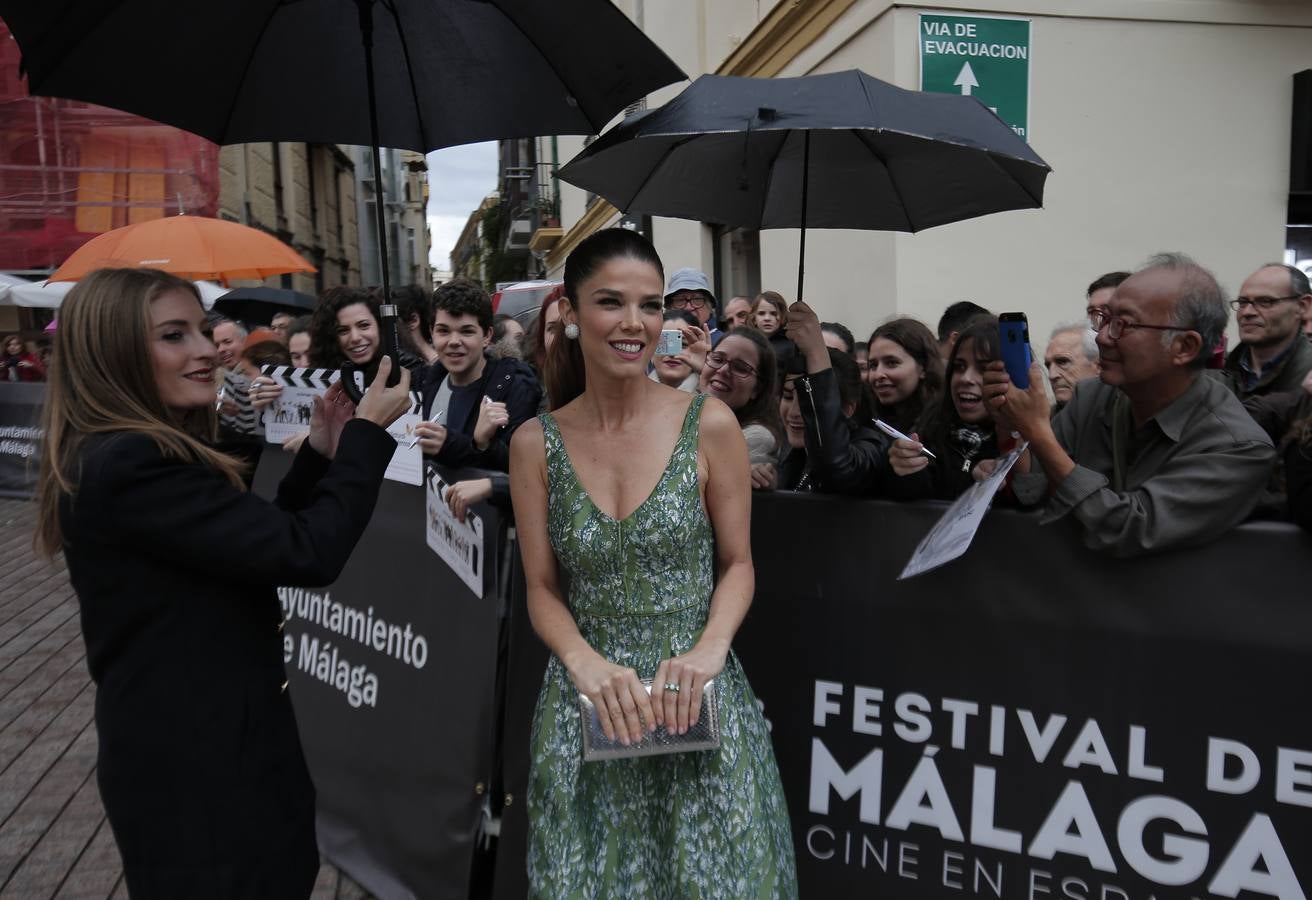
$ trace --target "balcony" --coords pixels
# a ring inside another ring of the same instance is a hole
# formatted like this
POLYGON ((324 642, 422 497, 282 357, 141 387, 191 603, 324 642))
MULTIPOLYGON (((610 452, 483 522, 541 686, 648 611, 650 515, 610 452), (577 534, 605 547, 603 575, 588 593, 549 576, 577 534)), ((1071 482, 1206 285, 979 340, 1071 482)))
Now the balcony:
POLYGON ((529 250, 535 254, 547 254, 563 236, 564 232, 563 228, 558 225, 540 225, 533 233, 529 241, 529 250))
POLYGON ((506 253, 517 255, 527 255, 530 249, 530 244, 534 229, 534 216, 522 214, 510 221, 506 230, 506 236, 503 249, 506 253))

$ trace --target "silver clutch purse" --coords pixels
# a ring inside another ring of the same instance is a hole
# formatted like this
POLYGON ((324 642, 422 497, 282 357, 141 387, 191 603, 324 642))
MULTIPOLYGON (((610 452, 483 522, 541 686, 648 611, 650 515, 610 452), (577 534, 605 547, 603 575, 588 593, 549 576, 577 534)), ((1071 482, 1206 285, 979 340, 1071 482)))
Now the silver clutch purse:
MULTIPOLYGON (((635 758, 691 751, 712 750, 720 746, 719 703, 715 681, 711 680, 704 685, 699 718, 684 734, 671 734, 661 725, 637 742, 627 746, 607 738, 602 728, 596 708, 587 695, 579 694, 582 740, 582 757, 584 762, 626 758, 635 758)), ((652 688, 652 680, 647 679, 642 682, 649 695, 652 688)))

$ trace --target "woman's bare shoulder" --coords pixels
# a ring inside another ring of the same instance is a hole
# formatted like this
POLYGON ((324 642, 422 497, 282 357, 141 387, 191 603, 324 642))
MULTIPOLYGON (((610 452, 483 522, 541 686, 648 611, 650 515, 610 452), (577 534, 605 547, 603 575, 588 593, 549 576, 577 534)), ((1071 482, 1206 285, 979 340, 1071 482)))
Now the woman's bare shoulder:
POLYGON ((517 429, 511 439, 511 450, 512 458, 518 457, 522 458, 545 457, 545 439, 542 421, 536 417, 523 422, 517 429))
POLYGON ((714 440, 724 440, 734 436, 742 439, 742 430, 733 411, 722 401, 715 397, 708 395, 705 399, 699 422, 699 429, 702 437, 714 440))

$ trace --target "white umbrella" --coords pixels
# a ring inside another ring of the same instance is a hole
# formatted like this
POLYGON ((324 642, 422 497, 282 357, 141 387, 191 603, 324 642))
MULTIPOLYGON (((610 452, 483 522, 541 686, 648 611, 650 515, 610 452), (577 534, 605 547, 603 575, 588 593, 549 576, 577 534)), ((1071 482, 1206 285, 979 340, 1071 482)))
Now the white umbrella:
POLYGON ((33 308, 58 309, 64 297, 73 286, 72 283, 21 282, 16 284, 12 284, 3 289, 3 294, 0 298, 0 303, 21 307, 33 308))
MULTIPOLYGON (((29 282, 6 275, 0 275, 4 280, 0 284, 0 305, 8 305, 31 308, 58 309, 67 294, 77 282, 29 282)), ((196 281, 196 285, 200 294, 205 309, 210 309, 218 298, 224 295, 229 289, 209 281, 196 281)))

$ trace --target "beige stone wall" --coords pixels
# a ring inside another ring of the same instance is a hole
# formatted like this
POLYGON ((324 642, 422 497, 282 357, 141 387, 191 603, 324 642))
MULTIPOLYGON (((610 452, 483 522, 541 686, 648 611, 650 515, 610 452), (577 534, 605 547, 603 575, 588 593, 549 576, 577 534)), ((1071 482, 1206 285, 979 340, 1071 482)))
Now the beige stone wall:
MULTIPOLYGON (((808 234, 807 293, 825 318, 842 319, 860 336, 894 313, 914 315, 933 325, 946 304, 968 298, 994 311, 1025 310, 1039 353, 1054 325, 1083 315, 1085 285, 1108 270, 1134 268, 1155 251, 1184 250, 1212 269, 1231 292, 1257 266, 1284 254, 1293 73, 1312 65, 1312 5, 1207 1, 1183 5, 1162 0, 1084 2, 984 2, 898 5, 860 0, 780 74, 795 75, 859 68, 908 88, 919 86, 918 14, 961 7, 984 14, 1020 15, 1031 19, 1030 144, 1054 169, 1047 182, 1043 209, 1003 213, 910 234, 826 232, 808 234)), ((762 234, 763 283, 785 285, 785 297, 796 294, 797 232, 773 231, 762 234)))
POLYGON ((424 154, 411 151, 402 151, 400 155, 403 171, 404 188, 402 198, 405 204, 401 216, 401 232, 403 241, 411 230, 414 235, 413 246, 406 250, 410 261, 409 271, 402 273, 402 284, 421 284, 427 291, 432 289, 432 268, 429 262, 430 237, 427 220, 428 181, 424 154))
MULTIPOLYGON (((292 288, 314 296, 323 287, 360 283, 360 258, 355 182, 347 155, 331 145, 295 143, 230 145, 220 150, 220 216, 278 235, 320 271, 319 275, 302 273, 292 275, 292 288), (281 209, 275 185, 274 151, 276 146, 281 166, 281 209)), ((268 286, 280 286, 283 280, 277 276, 264 280, 268 286)))
MULTIPOLYGON (((1030 118, 1032 147, 1052 165, 1043 209, 999 214, 911 234, 813 230, 807 235, 807 295, 824 318, 844 321, 860 337, 894 313, 912 314, 934 325, 945 305, 968 298, 996 311, 1025 310, 1039 351, 1054 324, 1082 316, 1086 283, 1108 270, 1134 267, 1154 251, 1184 250, 1212 269, 1231 291, 1261 262, 1281 259, 1284 250, 1293 74, 1312 65, 1312 3, 1295 0, 951 0, 939 3, 872 0, 764 0, 758 4, 646 0, 645 29, 693 78, 704 71, 771 77, 860 69, 909 89, 919 84, 918 26, 921 11, 1028 17, 1032 20, 1030 118), (741 41, 734 38, 753 17, 761 23, 741 41)), ((708 227, 659 217, 654 223, 655 242, 668 268, 711 263, 708 227)), ((795 229, 761 233, 761 284, 795 298, 798 255, 795 229)), ((614 218, 589 215, 580 190, 562 190, 562 248, 576 244, 587 228, 603 227, 614 218)), ((685 87, 679 84, 652 95, 653 106, 685 87)), ((567 161, 579 145, 561 138, 562 158, 567 161)), ((552 254, 553 275, 559 276, 565 258, 552 254)))

